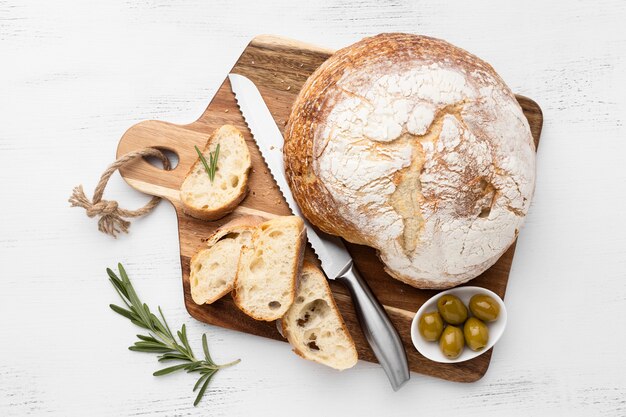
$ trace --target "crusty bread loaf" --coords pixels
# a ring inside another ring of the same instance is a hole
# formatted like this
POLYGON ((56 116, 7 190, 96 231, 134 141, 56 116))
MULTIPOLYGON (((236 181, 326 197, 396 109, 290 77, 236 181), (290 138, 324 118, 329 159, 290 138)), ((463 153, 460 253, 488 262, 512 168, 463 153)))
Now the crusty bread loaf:
POLYGON ((210 162, 210 153, 215 151, 219 143, 220 147, 215 176, 212 183, 200 158, 192 166, 181 187, 180 196, 184 211, 191 216, 205 220, 216 220, 233 211, 244 198, 247 192, 248 175, 251 167, 251 158, 245 141, 240 131, 232 125, 223 125, 211 135, 202 153, 206 160, 210 162))
POLYGON ((201 250, 193 256, 190 262, 190 290, 193 301, 197 304, 211 304, 232 290, 242 245, 249 245, 256 227, 264 220, 260 218, 253 216, 245 216, 234 219, 217 229, 206 242, 207 248, 201 250))
POLYGON ((243 246, 241 252, 234 286, 233 297, 236 304, 243 312, 258 320, 272 321, 281 318, 292 304, 295 296, 296 282, 302 264, 306 238, 305 228, 302 219, 296 216, 284 216, 275 218, 263 223, 256 229, 248 246, 243 246))
POLYGON ((341 236, 350 242, 376 247, 389 275, 418 288, 448 288, 472 279, 494 264, 515 239, 530 205, 535 183, 535 147, 527 121, 513 94, 490 65, 465 51, 441 40, 408 34, 384 34, 363 40, 334 54, 307 80, 293 106, 285 133, 284 159, 287 178, 295 198, 305 217, 325 232, 341 236))
POLYGON ((303 265, 295 300, 282 319, 283 334, 294 348, 294 352, 306 359, 320 363, 339 370, 343 370, 354 366, 358 360, 358 356, 354 342, 343 320, 332 295, 330 288, 323 273, 312 264, 305 261, 303 265))

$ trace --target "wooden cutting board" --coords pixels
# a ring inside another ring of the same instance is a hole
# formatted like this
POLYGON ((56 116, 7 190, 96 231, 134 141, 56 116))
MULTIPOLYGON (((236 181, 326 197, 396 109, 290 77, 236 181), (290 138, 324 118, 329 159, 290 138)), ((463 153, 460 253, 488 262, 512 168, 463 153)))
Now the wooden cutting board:
MULTIPOLYGON (((142 159, 120 170, 123 177, 132 187, 147 194, 163 197, 174 205, 178 219, 185 306, 195 319, 211 324, 283 341, 274 323, 258 322, 241 313, 234 305, 231 297, 227 296, 211 305, 198 306, 192 301, 189 290, 189 263, 192 256, 204 246, 203 240, 214 230, 235 216, 254 214, 268 217, 291 214, 287 206, 259 153, 258 149, 239 111, 226 78, 208 107, 198 120, 188 125, 176 125, 160 121, 145 121, 130 128, 121 138, 117 151, 118 157, 131 151, 147 147, 157 147, 173 151, 179 156, 179 162, 175 170, 165 171, 157 168, 142 159), (194 146, 202 147, 214 129, 226 123, 235 125, 242 131, 250 149, 253 165, 249 183, 250 193, 234 213, 216 222, 200 221, 183 214, 179 198, 179 188, 187 172, 197 157, 194 146)), ((265 35, 254 38, 245 49, 231 71, 246 76, 257 85, 278 126, 283 129, 288 118, 292 104, 306 79, 333 51, 283 38, 265 35)), ((437 292, 415 289, 388 276, 372 248, 346 243, 358 268, 388 312, 403 341, 412 371, 454 381, 471 382, 481 378, 489 366, 491 351, 469 361, 457 364, 443 364, 432 362, 418 353, 410 341, 410 323, 415 313, 425 300, 437 292)), ((377 362, 361 331, 348 293, 342 286, 331 281, 331 286, 338 305, 357 346, 360 359, 372 362, 377 362)), ((479 277, 471 281, 471 285, 486 287, 504 297, 515 248, 514 244, 496 264, 479 277)), ((533 100, 520 96, 516 96, 528 119, 536 144, 539 139, 543 121, 541 109, 533 100)), ((312 258, 311 250, 307 247, 307 257, 312 258)))

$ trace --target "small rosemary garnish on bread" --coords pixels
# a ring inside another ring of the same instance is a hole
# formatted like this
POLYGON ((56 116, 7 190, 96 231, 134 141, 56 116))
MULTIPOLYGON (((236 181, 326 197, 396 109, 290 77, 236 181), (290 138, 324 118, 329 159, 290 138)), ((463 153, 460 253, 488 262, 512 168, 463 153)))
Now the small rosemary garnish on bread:
POLYGON ((141 352, 157 353, 159 362, 180 361, 183 362, 154 372, 153 376, 160 376, 184 369, 187 373, 196 372, 201 374, 193 389, 194 393, 200 386, 200 389, 194 402, 194 407, 200 402, 213 376, 221 369, 231 366, 241 361, 239 359, 224 365, 215 365, 209 353, 206 334, 202 335, 202 343, 204 354, 203 360, 195 357, 188 340, 185 325, 183 324, 180 331, 177 331, 178 341, 171 331, 164 317, 160 307, 158 307, 160 319, 150 311, 148 306, 140 301, 122 265, 118 264, 120 278, 110 268, 106 269, 112 284, 127 308, 111 304, 110 308, 117 313, 127 318, 134 324, 149 331, 148 335, 136 335, 139 339, 129 350, 141 352))
POLYGON ((220 144, 218 143, 214 152, 209 152, 210 160, 208 164, 206 159, 202 153, 197 146, 194 146, 197 153, 210 179, 211 183, 213 183, 217 167, 218 155, 219 157, 220 144))

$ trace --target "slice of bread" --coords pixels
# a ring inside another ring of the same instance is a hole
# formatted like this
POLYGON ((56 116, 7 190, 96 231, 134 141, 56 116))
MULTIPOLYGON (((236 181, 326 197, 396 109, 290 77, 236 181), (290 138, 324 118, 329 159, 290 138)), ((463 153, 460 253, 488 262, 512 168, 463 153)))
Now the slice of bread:
POLYGON ((244 198, 247 192, 248 176, 251 165, 251 158, 243 136, 238 129, 230 125, 224 125, 212 133, 202 153, 208 163, 210 160, 210 154, 215 151, 218 143, 220 146, 215 175, 212 183, 200 158, 193 165, 185 178, 180 191, 180 196, 184 212, 191 216, 204 220, 216 220, 233 211, 244 198))
POLYGON ((262 218, 252 216, 238 217, 222 226, 213 233, 206 243, 208 247, 199 251, 190 261, 190 283, 191 295, 194 302, 199 305, 212 303, 232 290, 236 273, 240 253, 242 245, 249 245, 256 227, 263 222, 262 218))
POLYGON ((302 357, 328 366, 340 370, 350 368, 358 362, 358 356, 354 342, 344 322, 335 302, 331 291, 323 272, 310 263, 304 262, 294 303, 282 318, 282 325, 283 333, 294 348, 294 352, 302 357))
POLYGON ((234 286, 233 297, 236 304, 243 312, 257 320, 273 321, 282 317, 292 304, 295 296, 296 283, 302 263, 306 239, 306 233, 303 220, 296 216, 282 216, 270 220, 261 224, 254 233, 250 244, 242 247, 234 286))

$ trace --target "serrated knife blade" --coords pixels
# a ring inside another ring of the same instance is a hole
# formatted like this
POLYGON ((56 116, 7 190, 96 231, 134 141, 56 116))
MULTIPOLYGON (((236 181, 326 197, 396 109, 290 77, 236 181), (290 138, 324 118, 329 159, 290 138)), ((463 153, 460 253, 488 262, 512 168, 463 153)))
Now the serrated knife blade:
POLYGON ((246 77, 238 74, 229 74, 229 80, 239 108, 280 190, 293 213, 303 219, 306 225, 309 242, 320 259, 322 268, 328 277, 344 284, 350 292, 360 325, 367 340, 389 379, 394 390, 398 390, 410 377, 407 358, 401 339, 382 306, 378 301, 367 284, 361 277, 343 243, 339 238, 317 232, 301 213, 288 185, 285 175, 282 148, 284 143, 284 139, 256 85, 246 77))
POLYGON ((256 86, 246 77, 235 74, 230 74, 229 79, 239 107, 250 130, 280 190, 292 212, 303 219, 307 228, 307 236, 311 245, 321 262, 324 271, 329 279, 334 279, 339 276, 341 272, 348 268, 352 260, 343 243, 339 238, 318 232, 314 229, 302 214, 289 188, 285 175, 282 148, 284 139, 256 86))

